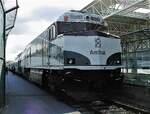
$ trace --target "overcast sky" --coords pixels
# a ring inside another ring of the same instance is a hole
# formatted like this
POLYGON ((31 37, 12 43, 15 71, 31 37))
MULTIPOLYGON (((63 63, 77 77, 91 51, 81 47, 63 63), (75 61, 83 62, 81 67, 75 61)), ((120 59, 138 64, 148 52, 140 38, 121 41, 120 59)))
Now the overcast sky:
POLYGON ((24 49, 26 45, 32 41, 38 35, 42 32, 54 21, 62 14, 66 11, 73 9, 74 10, 79 10, 86 6, 88 4, 94 0, 18 0, 19 4, 19 6, 17 18, 16 22, 15 27, 10 34, 7 41, 6 60, 14 60, 14 59, 17 55, 19 53, 24 49))

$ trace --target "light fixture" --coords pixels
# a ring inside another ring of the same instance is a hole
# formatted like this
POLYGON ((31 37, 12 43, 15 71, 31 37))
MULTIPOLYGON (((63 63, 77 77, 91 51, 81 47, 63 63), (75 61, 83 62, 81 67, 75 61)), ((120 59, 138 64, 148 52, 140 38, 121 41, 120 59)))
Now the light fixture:
POLYGON ((135 12, 142 13, 150 13, 150 9, 140 8, 136 10, 135 11, 135 12))

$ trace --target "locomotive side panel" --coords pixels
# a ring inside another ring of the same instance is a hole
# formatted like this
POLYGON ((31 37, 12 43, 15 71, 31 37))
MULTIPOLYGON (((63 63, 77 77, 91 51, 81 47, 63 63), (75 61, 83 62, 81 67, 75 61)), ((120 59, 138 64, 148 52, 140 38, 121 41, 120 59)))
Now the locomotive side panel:
POLYGON ((49 67, 52 69, 63 69, 64 63, 64 49, 63 51, 64 43, 64 37, 62 36, 58 36, 56 39, 51 42, 50 41, 49 52, 49 67))

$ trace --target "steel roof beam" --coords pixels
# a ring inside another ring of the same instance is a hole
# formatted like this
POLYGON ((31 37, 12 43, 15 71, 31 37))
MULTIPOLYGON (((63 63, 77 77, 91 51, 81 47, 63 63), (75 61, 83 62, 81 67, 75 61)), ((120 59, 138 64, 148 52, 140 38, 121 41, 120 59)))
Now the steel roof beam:
POLYGON ((136 2, 133 4, 132 4, 125 8, 118 11, 114 12, 113 13, 109 15, 104 17, 104 19, 106 19, 115 15, 123 15, 124 12, 125 14, 130 12, 139 8, 138 5, 140 5, 146 1, 147 0, 142 0, 137 2, 136 2))
POLYGON ((19 6, 16 6, 4 12, 7 13, 8 13, 15 10, 19 8, 19 6))

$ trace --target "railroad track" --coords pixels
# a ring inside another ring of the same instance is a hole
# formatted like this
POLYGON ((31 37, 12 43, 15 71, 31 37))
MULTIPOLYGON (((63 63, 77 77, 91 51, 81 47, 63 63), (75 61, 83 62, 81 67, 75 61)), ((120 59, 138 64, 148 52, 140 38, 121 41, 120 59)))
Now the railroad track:
MULTIPOLYGON (((42 89, 44 89, 51 94, 52 94, 57 97, 56 98, 62 102, 66 103, 67 104, 80 112, 82 113, 80 114, 150 114, 150 111, 146 109, 144 108, 146 107, 140 107, 125 103, 122 102, 117 100, 109 100, 105 98, 106 99, 97 98, 93 98, 97 100, 84 100, 87 98, 83 98, 85 99, 81 101, 79 99, 79 101, 77 100, 65 93, 67 91, 63 90, 62 90, 56 93, 49 91, 49 90, 47 87, 46 89, 41 86, 37 84, 32 82, 34 84, 42 89)), ((30 82, 29 79, 28 81, 30 82)))
POLYGON ((131 105, 123 103, 119 101, 113 100, 108 100, 102 99, 90 101, 78 101, 75 99, 65 94, 63 90, 62 93, 58 95, 57 93, 57 98, 68 105, 72 107, 80 112, 82 113, 80 114, 150 114, 150 112, 149 111, 144 109, 144 106, 143 108, 139 108, 130 104, 131 105))
POLYGON ((125 103, 124 103, 120 101, 113 100, 113 102, 112 100, 113 104, 117 104, 116 105, 124 108, 130 110, 132 110, 136 113, 146 114, 150 114, 150 109, 144 108, 146 107, 139 106, 132 104, 127 103, 129 104, 125 103))

